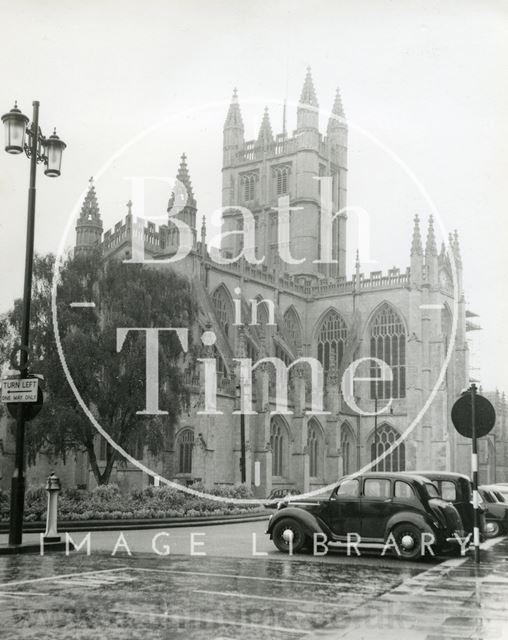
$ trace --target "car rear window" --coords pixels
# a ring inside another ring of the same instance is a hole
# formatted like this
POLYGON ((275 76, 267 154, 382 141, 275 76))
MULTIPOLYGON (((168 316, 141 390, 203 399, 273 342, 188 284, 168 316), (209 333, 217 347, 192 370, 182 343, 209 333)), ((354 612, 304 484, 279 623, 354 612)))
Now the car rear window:
POLYGON ((413 488, 407 482, 399 481, 395 481, 394 494, 395 498, 408 499, 416 499, 416 497, 413 488))
POLYGON ((347 480, 341 483, 337 489, 337 496, 342 496, 359 497, 359 479, 350 479, 352 480, 347 480))
POLYGON ((482 497, 484 498, 486 502, 490 503, 494 503, 496 502, 495 498, 491 492, 491 491, 484 489, 483 490, 481 493, 482 493, 482 497))
POLYGON ((445 500, 454 502, 457 498, 456 487, 453 482, 443 480, 441 483, 441 497, 445 500))
POLYGON ((365 480, 364 485, 364 497, 383 498, 390 498, 390 480, 386 479, 371 478, 365 480))

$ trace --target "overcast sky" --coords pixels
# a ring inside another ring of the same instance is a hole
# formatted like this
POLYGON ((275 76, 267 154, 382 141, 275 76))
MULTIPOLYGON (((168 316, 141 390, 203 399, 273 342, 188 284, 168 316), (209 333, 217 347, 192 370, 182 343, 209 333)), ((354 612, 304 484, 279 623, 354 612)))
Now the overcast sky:
MULTIPOLYGON (((408 266, 413 215, 419 213, 425 230, 429 205, 407 173, 389 154, 394 154, 414 173, 436 205, 446 230, 459 229, 468 307, 481 315, 483 331, 475 333, 473 376, 487 388, 507 389, 508 336, 503 327, 508 316, 506 236, 508 207, 507 115, 508 6, 505 2, 373 0, 299 2, 255 1, 119 2, 91 0, 81 3, 50 0, 0 2, 2 21, 2 53, 0 67, 0 111, 9 111, 15 98, 28 116, 33 98, 41 101, 40 124, 47 135, 54 125, 67 144, 61 179, 47 179, 39 169, 37 203, 36 248, 39 252, 56 251, 68 219, 92 175, 96 175, 120 149, 147 128, 160 124, 113 161, 96 183, 105 229, 126 214, 125 204, 131 196, 128 175, 175 176, 181 152, 186 151, 200 213, 209 216, 220 204, 222 126, 233 87, 238 87, 248 139, 256 137, 264 105, 269 105, 274 132, 282 130, 282 100, 288 99, 288 128, 294 126, 294 109, 289 102, 298 100, 307 65, 311 66, 321 110, 331 110, 336 87, 340 86, 346 114, 350 121, 348 203, 368 211, 371 230, 371 256, 362 256, 362 271, 408 266), (377 146, 371 138, 378 138, 390 153, 377 146)), ((7 310, 22 290, 26 218, 27 158, 0 153, 0 312, 7 310)), ((147 207, 155 216, 164 214, 170 186, 154 183, 147 196, 147 207)), ((358 243, 354 215, 349 228, 349 269, 358 243)), ((326 113, 321 116, 322 131, 326 125, 326 113)))

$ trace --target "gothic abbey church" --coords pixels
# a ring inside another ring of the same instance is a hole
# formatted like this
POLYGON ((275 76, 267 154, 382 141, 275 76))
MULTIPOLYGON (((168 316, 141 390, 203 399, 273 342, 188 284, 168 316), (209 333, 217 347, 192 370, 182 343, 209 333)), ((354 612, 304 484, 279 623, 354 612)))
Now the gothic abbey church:
MULTIPOLYGON (((323 366, 324 415, 310 414, 311 382, 307 366, 299 363, 290 369, 288 399, 290 416, 275 413, 275 377, 271 363, 254 371, 253 394, 254 415, 244 416, 245 482, 262 498, 277 486, 303 491, 318 488, 362 467, 390 447, 422 411, 438 379, 452 337, 454 294, 451 259, 456 266, 458 322, 449 366, 430 403, 408 436, 377 465, 380 470, 442 469, 470 472, 470 444, 453 429, 450 417, 451 406, 469 382, 466 331, 470 325, 462 288, 462 264, 456 231, 438 251, 432 218, 428 219, 423 237, 418 216, 414 220, 413 237, 408 240, 409 268, 362 274, 357 254, 355 272, 348 278, 346 271, 346 215, 339 216, 333 221, 331 244, 333 264, 315 262, 320 254, 320 191, 323 177, 330 177, 333 212, 346 209, 347 185, 348 132, 339 91, 324 134, 319 130, 318 103, 311 74, 308 69, 297 110, 297 128, 292 134, 273 134, 267 109, 263 115, 257 139, 245 140, 241 109, 235 90, 223 128, 222 198, 224 207, 222 256, 235 257, 243 250, 242 235, 223 232, 242 229, 241 206, 252 212, 255 221, 256 253, 266 259, 260 266, 243 259, 222 265, 211 258, 204 223, 197 229, 197 204, 189 174, 186 155, 182 156, 177 178, 186 188, 187 200, 178 215, 193 231, 193 246, 188 256, 174 267, 190 278, 198 300, 200 329, 213 329, 218 339, 212 349, 217 361, 217 407, 224 415, 198 415, 203 403, 201 366, 185 371, 192 396, 189 412, 182 415, 163 452, 153 460, 142 448, 136 455, 161 476, 187 484, 200 479, 205 485, 240 483, 241 434, 236 383, 235 357, 278 357, 288 365, 300 357, 316 357, 323 366), (355 383, 355 403, 346 402, 340 385, 345 369, 355 360, 372 357, 382 359, 392 368, 393 381, 355 383), (279 220, 276 209, 285 196, 290 204, 289 247, 291 256, 307 258, 303 263, 289 264, 281 259, 277 241, 279 220), (390 408, 374 418, 375 406, 384 407, 393 398, 390 408), (240 307, 244 325, 235 324, 235 310, 240 307), (257 324, 251 323, 251 305, 257 308, 257 324)), ((179 235, 171 221, 159 227, 136 219, 129 208, 126 218, 104 234, 95 187, 91 184, 76 225, 76 253, 100 243, 106 259, 130 257, 134 238, 142 239, 146 258, 163 259, 175 254, 179 235)), ((492 437, 482 442, 481 480, 493 480, 496 454, 492 440, 497 436, 500 461, 506 448, 505 420, 492 437)), ((114 482, 142 485, 152 481, 134 467, 119 465, 111 477, 114 482)), ((85 471, 81 484, 91 484, 92 476, 85 471)), ((99 459, 104 448, 98 437, 97 450, 99 459)), ((504 461, 496 480, 506 475, 504 461)))

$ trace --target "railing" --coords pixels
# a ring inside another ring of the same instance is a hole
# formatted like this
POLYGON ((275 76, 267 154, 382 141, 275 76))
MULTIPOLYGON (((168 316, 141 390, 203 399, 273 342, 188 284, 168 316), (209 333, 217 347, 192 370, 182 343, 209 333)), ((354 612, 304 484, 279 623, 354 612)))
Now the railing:
POLYGON ((237 153, 236 158, 237 162, 243 162, 261 159, 265 156, 276 156, 294 153, 297 149, 297 141, 295 138, 285 139, 279 138, 274 142, 265 146, 257 145, 257 140, 253 140, 246 142, 243 148, 237 153))
POLYGON ((383 276, 380 271, 375 274, 371 274, 371 278, 367 279, 360 279, 360 289, 400 286, 407 286, 410 281, 409 271, 403 274, 393 275, 387 275, 383 276))
POLYGON ((129 224, 128 220, 123 224, 120 222, 116 223, 113 229, 109 229, 104 233, 103 240, 104 248, 109 249, 113 248, 121 244, 127 239, 134 237, 144 237, 144 243, 152 247, 162 247, 162 239, 161 235, 153 223, 149 223, 146 227, 141 220, 135 219, 133 225, 129 224))

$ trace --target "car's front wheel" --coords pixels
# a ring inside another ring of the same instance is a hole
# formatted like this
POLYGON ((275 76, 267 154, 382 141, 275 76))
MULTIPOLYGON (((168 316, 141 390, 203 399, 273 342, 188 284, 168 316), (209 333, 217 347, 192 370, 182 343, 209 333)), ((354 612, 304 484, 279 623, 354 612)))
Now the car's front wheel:
POLYGON ((272 534, 273 542, 278 549, 283 552, 288 553, 292 550, 293 553, 297 553, 302 550, 306 542, 306 535, 301 525, 294 518, 283 518, 274 525, 272 534))
POLYGON ((502 535, 503 531, 501 525, 496 521, 488 521, 485 526, 484 532, 484 536, 490 539, 502 535))
POLYGON ((418 527, 410 523, 402 523, 394 528, 392 532, 397 546, 398 552, 397 554, 400 559, 411 560, 415 560, 421 558, 422 538, 422 533, 418 527))

